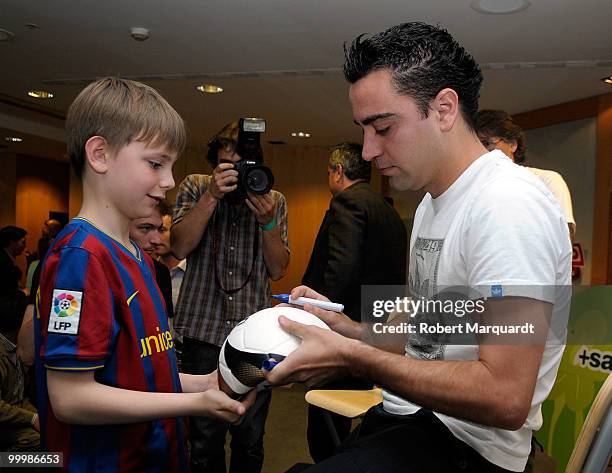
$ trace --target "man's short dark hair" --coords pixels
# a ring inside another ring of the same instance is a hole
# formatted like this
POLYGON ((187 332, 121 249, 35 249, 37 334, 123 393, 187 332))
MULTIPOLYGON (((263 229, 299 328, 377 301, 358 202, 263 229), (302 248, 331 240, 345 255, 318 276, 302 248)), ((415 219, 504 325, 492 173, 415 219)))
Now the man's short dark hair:
POLYGON ((345 55, 344 74, 347 82, 354 83, 375 70, 390 69, 393 83, 397 92, 411 97, 416 103, 423 119, 428 116, 430 105, 437 94, 446 87, 452 89, 458 94, 461 113, 468 126, 474 129, 481 83, 483 79, 480 68, 471 55, 460 46, 446 30, 419 22, 412 22, 398 25, 370 37, 358 36, 348 48, 345 43, 344 48, 345 55))
POLYGON ((367 161, 362 158, 362 146, 356 143, 344 142, 333 147, 329 161, 330 167, 335 170, 338 164, 343 165, 344 174, 351 180, 363 180, 369 183, 371 178, 371 162, 367 161))
POLYGON ((511 116, 506 112, 502 110, 495 110, 487 109, 478 112, 476 120, 476 131, 479 137, 498 137, 507 142, 516 141, 517 145, 517 149, 514 153, 514 162, 518 164, 525 161, 525 137, 523 131, 520 126, 516 124, 511 116))
POLYGON ((234 150, 237 144, 239 129, 239 121, 237 120, 227 124, 216 134, 213 137, 209 142, 206 158, 213 168, 216 168, 218 164, 218 153, 220 149, 227 148, 234 150))
POLYGON ((27 235, 27 231, 25 229, 12 225, 3 227, 0 231, 0 248, 4 248, 8 247, 11 242, 18 241, 23 238, 27 235))
POLYGON ((166 215, 168 215, 172 216, 173 214, 173 209, 172 205, 166 200, 164 199, 160 201, 159 202, 156 207, 162 217, 166 215))

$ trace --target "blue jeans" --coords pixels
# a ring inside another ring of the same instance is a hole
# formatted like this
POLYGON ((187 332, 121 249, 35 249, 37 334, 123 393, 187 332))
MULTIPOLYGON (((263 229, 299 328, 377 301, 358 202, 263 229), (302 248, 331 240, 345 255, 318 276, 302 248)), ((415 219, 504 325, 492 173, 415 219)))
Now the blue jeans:
MULTIPOLYGON (((190 446, 191 468, 192 473, 226 473, 225 452, 224 448, 226 435, 229 429, 232 438, 231 445, 230 473, 260 473, 263 465, 264 451, 263 438, 265 431, 265 423, 268 413, 271 396, 271 391, 264 391, 259 393, 255 406, 247 414, 240 425, 233 425, 225 422, 203 417, 190 417, 190 430, 189 434, 190 446)), ((218 346, 185 337, 183 341, 182 356, 182 372, 190 374, 208 374, 217 368, 220 350, 218 346)))

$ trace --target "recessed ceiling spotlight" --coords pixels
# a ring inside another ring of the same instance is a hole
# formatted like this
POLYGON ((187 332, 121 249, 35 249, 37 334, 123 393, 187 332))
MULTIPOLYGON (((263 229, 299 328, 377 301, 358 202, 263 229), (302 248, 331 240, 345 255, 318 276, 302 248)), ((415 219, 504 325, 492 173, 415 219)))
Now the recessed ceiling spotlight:
POLYGON ((14 37, 14 33, 8 30, 1 28, 0 29, 0 41, 9 41, 13 39, 14 37))
POLYGON ((131 27, 130 30, 130 34, 133 39, 137 41, 146 41, 149 37, 149 31, 147 28, 139 27, 131 27))
POLYGON ((197 90, 203 93, 207 93, 212 94, 219 93, 223 92, 223 88, 220 87, 216 85, 210 84, 203 84, 196 87, 197 90))
POLYGON ((611 76, 603 78, 602 80, 601 78, 602 82, 603 82, 607 84, 612 85, 612 74, 611 76))
POLYGON ((473 0, 470 5, 475 10, 480 13, 496 15, 517 13, 526 9, 532 4, 529 0, 473 0))
POLYGON ((291 135, 293 137, 305 138, 309 138, 311 136, 310 133, 309 133, 301 131, 297 132, 292 132, 291 135))
POLYGON ((38 90, 31 90, 33 91, 28 91, 28 96, 35 98, 42 99, 50 99, 54 97, 54 94, 48 91, 38 90))
POLYGON ((9 142, 13 142, 17 143, 18 142, 22 142, 23 140, 22 138, 16 137, 5 137, 5 140, 9 142))

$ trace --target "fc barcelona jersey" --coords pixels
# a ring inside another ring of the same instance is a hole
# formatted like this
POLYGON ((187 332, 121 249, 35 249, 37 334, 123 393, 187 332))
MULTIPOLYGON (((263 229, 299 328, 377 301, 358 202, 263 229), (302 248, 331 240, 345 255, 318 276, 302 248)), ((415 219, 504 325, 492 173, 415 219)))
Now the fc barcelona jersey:
POLYGON ((76 218, 58 235, 43 264, 36 314, 38 404, 44 450, 64 453, 64 469, 76 472, 162 472, 187 471, 185 427, 181 417, 140 423, 116 425, 68 425, 56 419, 49 401, 46 380, 46 370, 79 371, 94 371, 95 380, 102 384, 123 389, 148 392, 181 392, 174 343, 169 327, 162 295, 155 281, 152 259, 138 250, 136 255, 84 219, 76 218))

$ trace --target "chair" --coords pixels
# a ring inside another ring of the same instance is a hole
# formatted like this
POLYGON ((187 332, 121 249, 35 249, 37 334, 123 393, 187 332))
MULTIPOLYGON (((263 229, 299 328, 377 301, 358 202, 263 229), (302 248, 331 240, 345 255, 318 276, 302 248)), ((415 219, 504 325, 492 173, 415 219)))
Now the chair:
POLYGON ((335 427, 329 414, 330 411, 352 419, 356 418, 362 415, 370 408, 382 402, 382 391, 379 387, 369 390, 311 390, 306 393, 305 398, 308 403, 324 409, 324 418, 336 447, 340 445, 340 440, 336 431, 335 427))
POLYGON ((600 473, 604 472, 609 462, 612 452, 612 376, 608 376, 600 389, 592 405, 582 428, 579 434, 573 451, 566 468, 565 473, 600 473))

